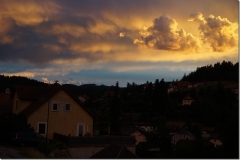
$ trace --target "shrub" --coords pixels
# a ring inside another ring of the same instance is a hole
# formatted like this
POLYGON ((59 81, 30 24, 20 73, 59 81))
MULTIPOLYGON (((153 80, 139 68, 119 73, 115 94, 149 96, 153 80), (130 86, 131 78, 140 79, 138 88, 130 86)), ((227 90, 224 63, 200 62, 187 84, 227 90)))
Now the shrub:
POLYGON ((27 157, 28 158, 34 158, 38 159, 46 157, 45 156, 45 155, 37 150, 33 149, 34 148, 31 148, 24 150, 20 153, 23 155, 27 157))

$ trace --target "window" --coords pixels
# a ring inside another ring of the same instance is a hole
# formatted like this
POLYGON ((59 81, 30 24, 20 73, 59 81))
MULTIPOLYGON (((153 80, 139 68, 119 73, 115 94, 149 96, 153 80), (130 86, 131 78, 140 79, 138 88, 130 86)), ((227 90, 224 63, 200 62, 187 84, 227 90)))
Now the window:
POLYGON ((15 110, 18 110, 18 99, 16 99, 15 110))
POLYGON ((78 124, 78 131, 77 129, 78 133, 77 136, 84 136, 84 131, 85 133, 84 126, 86 125, 82 124, 78 124))
POLYGON ((52 111, 58 111, 58 104, 57 103, 53 103, 52 107, 52 111))
POLYGON ((65 107, 65 111, 70 111, 70 104, 66 104, 65 107))
POLYGON ((38 133, 41 134, 46 134, 46 123, 45 122, 41 122, 39 123, 38 124, 38 133))

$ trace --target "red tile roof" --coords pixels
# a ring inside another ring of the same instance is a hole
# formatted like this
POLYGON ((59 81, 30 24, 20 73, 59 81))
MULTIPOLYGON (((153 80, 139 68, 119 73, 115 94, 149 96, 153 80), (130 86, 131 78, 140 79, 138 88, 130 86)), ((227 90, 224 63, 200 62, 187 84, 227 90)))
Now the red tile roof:
POLYGON ((109 145, 101 150, 101 151, 98 152, 89 158, 95 158, 93 159, 100 158, 105 158, 109 159, 109 158, 113 159, 117 158, 122 159, 126 158, 128 159, 132 158, 130 159, 136 159, 140 157, 137 156, 125 147, 120 145, 115 144, 111 144, 109 145))
POLYGON ((188 85, 193 84, 191 82, 187 81, 176 81, 178 82, 174 82, 173 81, 172 86, 183 87, 188 87, 188 85))

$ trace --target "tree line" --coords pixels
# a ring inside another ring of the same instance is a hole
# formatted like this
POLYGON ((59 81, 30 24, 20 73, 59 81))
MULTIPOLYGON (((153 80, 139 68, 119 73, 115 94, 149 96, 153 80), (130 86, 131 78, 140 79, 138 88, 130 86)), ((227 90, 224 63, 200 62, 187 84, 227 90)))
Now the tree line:
POLYGON ((238 62, 234 64, 232 62, 228 61, 223 61, 222 63, 218 62, 213 65, 212 64, 205 66, 199 67, 198 66, 196 70, 189 73, 187 76, 185 73, 181 80, 186 81, 194 82, 205 81, 220 81, 218 80, 224 81, 222 80, 234 81, 238 82, 239 74, 239 62, 238 62))

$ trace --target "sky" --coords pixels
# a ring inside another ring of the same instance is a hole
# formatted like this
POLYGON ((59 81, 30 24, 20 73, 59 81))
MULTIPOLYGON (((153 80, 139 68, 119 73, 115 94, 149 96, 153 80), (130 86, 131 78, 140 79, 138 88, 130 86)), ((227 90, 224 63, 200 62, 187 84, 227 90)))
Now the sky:
POLYGON ((113 85, 118 81, 120 86, 125 87, 129 83, 143 84, 148 81, 153 83, 156 79, 168 81, 179 80, 185 75, 199 67, 224 61, 238 62, 238 10, 239 4, 238 0, 132 0, 53 0, 0 0, 0 75, 13 76, 22 76, 48 83, 58 80, 60 84, 73 84, 80 85, 84 84, 113 85))

